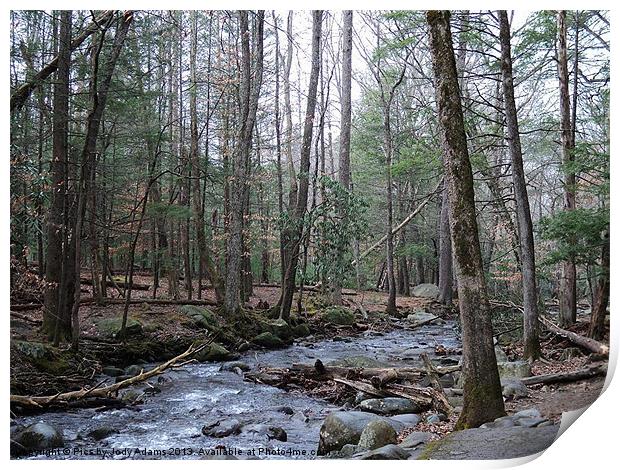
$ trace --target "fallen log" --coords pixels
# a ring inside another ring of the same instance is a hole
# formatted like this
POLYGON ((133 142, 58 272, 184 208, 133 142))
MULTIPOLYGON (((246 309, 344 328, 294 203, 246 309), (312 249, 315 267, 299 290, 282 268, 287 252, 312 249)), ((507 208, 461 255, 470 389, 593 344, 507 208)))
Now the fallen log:
MULTIPOLYGON (((418 379, 427 372, 425 368, 406 367, 398 368, 361 368, 337 366, 324 366, 324 373, 334 376, 348 377, 351 376, 357 376, 365 378, 370 378, 388 373, 392 371, 396 372, 398 379, 418 379)), ((314 366, 306 364, 302 364, 294 363, 289 370, 292 372, 305 373, 311 373, 316 370, 314 366)), ((461 370, 459 365, 453 365, 455 366, 437 367, 435 370, 438 375, 444 375, 461 370)), ((283 370, 281 369, 272 369, 275 370, 283 370)))
POLYGON ((573 382, 600 376, 605 376, 607 373, 607 365, 599 365, 593 367, 565 373, 560 373, 541 375, 524 378, 520 380, 527 386, 531 385, 573 382))
POLYGON ((189 358, 193 355, 199 352, 209 345, 214 340, 211 336, 206 342, 199 346, 192 345, 183 353, 158 366, 153 369, 146 372, 142 371, 138 375, 108 386, 95 386, 91 388, 61 393, 49 396, 36 396, 10 395, 10 402, 11 406, 17 405, 27 409, 41 409, 53 406, 68 405, 74 402, 78 402, 87 403, 86 399, 101 398, 112 398, 115 393, 122 389, 145 381, 153 377, 161 374, 169 368, 179 367, 187 363, 189 358))
POLYGON ((432 408, 443 413, 450 414, 452 409, 445 397, 430 387, 426 388, 397 384, 387 384, 381 389, 376 389, 373 385, 360 381, 356 381, 339 378, 333 378, 335 382, 340 383, 373 396, 380 397, 397 397, 409 399, 418 405, 423 408, 432 408))
POLYGON ((404 329, 409 330, 415 329, 430 323, 441 318, 438 316, 434 316, 434 317, 418 322, 404 328, 404 329))
MULTIPOLYGON (((135 282, 131 284, 131 290, 149 290, 151 286, 150 285, 135 283, 135 282)), ((123 281, 115 281, 116 287, 120 289, 125 289, 129 288, 130 284, 123 281)), ((90 278, 81 278, 80 280, 81 284, 88 285, 93 285, 93 280, 90 278)))
POLYGON ((573 332, 561 328, 542 316, 540 316, 539 319, 541 323, 547 327, 547 329, 554 333, 567 339, 571 342, 592 352, 604 356, 609 356, 609 346, 590 338, 585 337, 573 332))

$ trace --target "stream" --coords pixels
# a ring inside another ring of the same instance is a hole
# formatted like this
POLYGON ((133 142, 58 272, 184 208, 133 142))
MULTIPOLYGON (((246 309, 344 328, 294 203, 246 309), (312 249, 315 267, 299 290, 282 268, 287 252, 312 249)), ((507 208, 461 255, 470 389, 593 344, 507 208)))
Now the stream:
MULTIPOLYGON (((237 449, 237 458, 313 458, 318 444, 320 427, 326 415, 340 408, 323 400, 311 398, 297 392, 286 392, 274 387, 245 381, 235 372, 220 371, 221 363, 196 363, 166 373, 152 381, 162 392, 144 398, 144 404, 129 408, 101 411, 86 409, 53 412, 17 418, 16 423, 26 425, 43 421, 64 431, 66 448, 57 455, 41 455, 28 457, 32 459, 103 459, 152 458, 197 459, 218 448, 237 449), (234 418, 243 424, 240 434, 219 438, 207 437, 200 432, 204 424, 218 418, 234 418), (267 438, 264 430, 273 425, 285 429, 288 438, 286 442, 267 438), (109 426, 119 432, 99 441, 87 437, 91 430, 109 426)), ((389 366, 402 367, 421 366, 420 353, 425 352, 440 362, 459 360, 459 356, 436 358, 434 347, 440 344, 447 348, 460 348, 454 322, 443 322, 408 330, 401 327, 385 333, 366 332, 356 337, 324 340, 313 343, 310 338, 304 338, 285 349, 266 351, 248 351, 238 359, 254 369, 258 366, 284 367, 297 363, 313 364, 317 358, 327 364, 332 361, 358 356, 375 359, 389 366)), ((134 387, 137 392, 144 391, 146 383, 134 387)))

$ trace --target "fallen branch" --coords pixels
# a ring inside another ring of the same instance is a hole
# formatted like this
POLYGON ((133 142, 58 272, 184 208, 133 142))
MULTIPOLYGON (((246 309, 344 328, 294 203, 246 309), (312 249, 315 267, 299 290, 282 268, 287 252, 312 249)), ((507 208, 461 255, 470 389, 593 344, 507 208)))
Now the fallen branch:
POLYGON ((117 392, 122 389, 145 381, 155 376, 159 375, 179 362, 183 362, 187 358, 199 352, 211 344, 214 338, 209 338, 206 342, 199 346, 192 345, 183 353, 158 366, 153 369, 146 372, 142 371, 138 375, 108 386, 96 387, 68 392, 60 393, 50 396, 40 396, 36 397, 19 395, 10 395, 10 401, 11 405, 18 405, 27 408, 35 408, 40 409, 54 405, 68 405, 73 402, 83 402, 85 398, 93 399, 96 398, 111 398, 117 392))
POLYGON ((607 365, 599 365, 593 367, 571 372, 542 375, 529 377, 520 380, 527 386, 531 385, 544 384, 567 382, 573 382, 600 376, 605 376, 607 373, 607 365))
MULTIPOLYGON (((149 290, 151 286, 150 285, 135 283, 135 282, 131 284, 132 290, 149 290)), ((124 281, 115 281, 114 279, 115 287, 119 289, 125 289, 129 287, 129 283, 125 283, 124 281)), ((93 280, 90 278, 81 278, 80 280, 81 284, 88 285, 93 285, 93 280)))
POLYGON ((567 339, 573 343, 586 349, 594 353, 604 356, 609 356, 609 346, 599 342, 591 338, 588 338, 567 330, 561 328, 554 324, 549 320, 542 316, 540 316, 539 321, 544 325, 552 332, 567 339))
MULTIPOLYGON (((439 182, 436 187, 431 193, 426 196, 413 212, 406 217, 401 223, 392 229, 392 235, 396 234, 406 226, 415 216, 419 214, 437 192, 443 183, 443 177, 439 182)), ((379 240, 361 254, 360 255, 357 260, 353 260, 352 263, 353 266, 383 244, 387 239, 387 234, 379 240)))
POLYGON ((434 317, 418 322, 404 328, 404 329, 411 330, 423 326, 432 322, 440 318, 439 316, 434 316, 434 317))

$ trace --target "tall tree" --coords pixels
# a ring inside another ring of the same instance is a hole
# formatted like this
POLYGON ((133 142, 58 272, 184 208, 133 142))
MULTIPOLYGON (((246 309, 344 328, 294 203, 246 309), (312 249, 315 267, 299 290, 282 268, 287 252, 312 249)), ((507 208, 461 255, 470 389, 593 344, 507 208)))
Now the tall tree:
POLYGON ((72 10, 63 10, 60 15, 60 32, 58 40, 59 45, 56 78, 54 86, 53 109, 53 145, 51 167, 51 186, 52 190, 51 203, 47 224, 46 280, 47 286, 45 293, 43 320, 43 329, 50 339, 54 339, 57 330, 65 338, 71 337, 71 325, 70 312, 64 310, 64 304, 59 301, 60 293, 65 291, 62 289, 63 269, 65 262, 63 254, 63 244, 66 228, 64 223, 66 210, 68 143, 69 102, 69 84, 71 53, 70 45, 72 10))
POLYGON ((250 48, 250 32, 247 11, 242 10, 238 12, 241 43, 240 81, 239 101, 240 103, 239 116, 240 125, 233 157, 233 174, 231 184, 230 212, 229 231, 227 243, 227 267, 224 302, 224 309, 229 314, 235 314, 239 311, 241 300, 241 276, 243 249, 243 220, 247 202, 246 194, 248 182, 253 134, 263 74, 263 45, 264 11, 256 12, 255 66, 252 74, 252 60, 250 48))
POLYGON ((451 235, 454 252, 454 265, 457 278, 463 349, 464 405, 456 425, 456 430, 475 427, 505 415, 504 405, 494 349, 492 327, 483 269, 476 216, 472 170, 468 152, 450 24, 450 13, 446 11, 428 11, 427 20, 430 30, 430 45, 435 83, 439 128, 444 156, 444 164, 449 200, 449 212, 451 235))
POLYGON ((507 11, 499 10, 502 82, 506 123, 506 140, 511 159, 517 218, 517 225, 519 232, 521 272, 523 295, 523 333, 524 359, 535 360, 540 357, 540 346, 538 336, 538 298, 536 276, 535 256, 532 220, 523 163, 523 159, 515 99, 512 64, 510 27, 507 11))
POLYGON ((322 10, 315 10, 313 14, 311 67, 304 124, 300 159, 299 182, 295 205, 292 209, 290 235, 287 240, 290 245, 290 257, 287 264, 282 289, 280 304, 280 319, 289 320, 293 296, 295 288, 295 280, 299 255, 304 231, 304 223, 308 203, 309 181, 310 161, 314 119, 317 97, 318 83, 320 68, 320 51, 323 14, 322 10))
MULTIPOLYGON (((341 94, 341 113, 340 138, 338 176, 339 182, 345 190, 349 190, 351 185, 350 174, 351 121, 351 92, 352 70, 352 61, 353 11, 346 10, 342 12, 343 24, 342 53, 341 94)), ((334 279, 332 300, 335 305, 342 305, 342 280, 338 277, 334 279)), ((346 250, 347 246, 342 249, 346 250)))
MULTIPOLYGON (((564 169, 564 210, 569 211, 575 210, 576 204, 576 176, 573 166, 575 145, 571 122, 571 110, 569 90, 566 11, 562 10, 557 13, 557 27, 558 31, 557 42, 557 56, 560 98, 560 114, 562 157, 564 169)), ((559 296, 560 302, 559 324, 564 327, 576 322, 576 307, 577 283, 576 264, 574 255, 570 254, 567 260, 563 261, 559 296)))

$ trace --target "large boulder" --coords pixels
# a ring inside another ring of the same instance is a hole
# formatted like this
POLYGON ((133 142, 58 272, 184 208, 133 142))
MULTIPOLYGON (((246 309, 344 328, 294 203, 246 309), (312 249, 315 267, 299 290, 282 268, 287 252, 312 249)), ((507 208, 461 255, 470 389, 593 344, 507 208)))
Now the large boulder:
POLYGON ((410 457, 410 453, 405 449, 394 444, 390 444, 370 451, 364 454, 359 457, 360 460, 406 460, 410 457))
POLYGON ((501 380, 502 393, 505 398, 516 399, 523 398, 528 396, 528 390, 521 380, 514 378, 506 378, 501 380))
POLYGON ((270 332, 264 332, 251 339, 254 344, 268 348, 277 348, 282 347, 286 344, 277 336, 270 332))
POLYGON ((281 340, 285 341, 293 337, 293 330, 289 324, 285 320, 281 319, 276 319, 270 320, 261 321, 261 331, 271 333, 276 336, 281 340))
POLYGON ((392 397, 388 397, 386 398, 373 398, 362 401, 359 405, 360 410, 383 415, 391 415, 417 413, 426 410, 411 399, 392 397))
POLYGON ((434 284, 426 283, 424 284, 420 284, 415 287, 414 288, 411 293, 412 296, 432 299, 436 299, 439 294, 439 288, 434 284))
POLYGON ((387 422, 381 419, 377 419, 368 423, 362 432, 358 444, 359 449, 372 450, 382 447, 389 444, 397 444, 397 434, 393 427, 387 422))
POLYGON ((11 455, 17 456, 26 454, 33 451, 62 447, 64 446, 64 440, 62 431, 53 426, 43 422, 39 422, 28 426, 22 429, 17 429, 11 436, 11 442, 10 449, 11 455))
POLYGON ((213 329, 217 322, 215 314, 211 311, 209 309, 192 305, 184 305, 179 308, 179 311, 189 317, 198 327, 208 329, 213 329))
MULTIPOLYGON (((113 318, 103 318, 97 321, 96 320, 96 325, 100 332, 107 336, 114 337, 118 336, 122 327, 122 317, 115 317, 113 318)), ((125 332, 128 335, 138 335, 142 333, 143 329, 142 323, 134 319, 128 318, 126 323, 125 332)))
POLYGON ((355 322, 355 318, 354 314, 350 311, 342 307, 337 306, 333 306, 326 309, 321 316, 321 320, 337 325, 353 325, 355 322))
POLYGON ((203 362, 207 361, 212 362, 227 361, 231 360, 233 356, 226 348, 221 345, 217 343, 212 343, 206 348, 201 351, 195 355, 196 360, 203 362))
POLYGON ((413 432, 407 435, 398 446, 408 449, 414 448, 420 445, 428 442, 435 434, 428 432, 423 432, 417 431, 419 432, 413 432))
POLYGON ((429 321, 436 318, 437 316, 422 310, 420 310, 408 315, 407 317, 407 321, 408 321, 415 324, 423 322, 429 321))
MULTIPOLYGON (((318 450, 317 455, 326 455, 331 452, 335 451, 339 451, 347 444, 357 445, 364 429, 370 422, 378 419, 375 414, 358 411, 337 411, 329 414, 325 420, 320 430, 318 450)), ((380 418, 390 424, 397 433, 403 430, 405 426, 401 423, 395 420, 387 418, 380 418)))
POLYGON ((213 419, 205 424, 202 429, 202 434, 203 434, 209 437, 221 438, 236 434, 237 434, 241 431, 242 423, 235 419, 213 419))
POLYGON ((523 378, 528 377, 532 375, 531 366, 527 361, 504 361, 502 362, 497 362, 499 374, 501 379, 511 378, 523 378))

